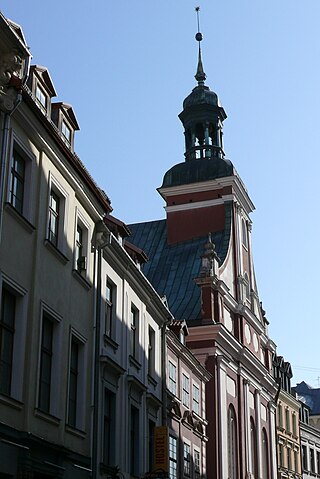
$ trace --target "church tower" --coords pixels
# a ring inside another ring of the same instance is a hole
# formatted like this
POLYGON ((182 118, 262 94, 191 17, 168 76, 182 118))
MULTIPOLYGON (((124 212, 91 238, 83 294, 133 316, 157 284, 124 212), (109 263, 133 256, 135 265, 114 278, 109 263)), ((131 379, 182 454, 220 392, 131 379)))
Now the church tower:
POLYGON ((207 418, 208 422, 207 467, 207 478, 235 479, 276 477, 275 436, 275 404, 276 386, 272 376, 272 359, 276 347, 268 335, 268 322, 259 299, 254 270, 251 243, 252 223, 250 217, 254 207, 244 184, 231 161, 225 158, 223 139, 223 123, 227 116, 216 94, 205 84, 206 78, 203 65, 201 48, 202 34, 198 31, 196 39, 198 43, 197 84, 183 102, 183 109, 179 116, 184 128, 185 146, 184 161, 175 165, 165 173, 162 184, 158 191, 165 201, 166 219, 131 225, 133 234, 131 241, 144 250, 150 259, 142 269, 157 291, 166 297, 170 309, 178 320, 187 320, 189 331, 186 344, 212 375, 206 387, 207 418))

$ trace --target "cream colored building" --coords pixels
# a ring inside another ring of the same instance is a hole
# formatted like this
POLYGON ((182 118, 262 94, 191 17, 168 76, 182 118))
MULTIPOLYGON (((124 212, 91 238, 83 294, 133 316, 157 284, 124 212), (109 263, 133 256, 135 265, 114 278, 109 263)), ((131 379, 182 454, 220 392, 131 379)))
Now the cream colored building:
POLYGON ((2 63, 2 77, 8 82, 0 86, 2 182, 0 264, 0 477, 33 479, 106 477, 118 469, 123 477, 140 476, 152 469, 152 446, 154 427, 162 422, 162 387, 164 331, 165 323, 171 316, 164 303, 140 271, 140 263, 146 259, 144 253, 123 240, 130 233, 125 225, 110 215, 112 209, 108 198, 96 184, 74 151, 74 139, 79 126, 73 109, 68 103, 52 101, 56 92, 47 68, 34 64, 28 73, 29 55, 21 29, 0 16, 0 40, 1 58, 18 51, 9 66, 2 63))
POLYGON ((299 419, 300 403, 296 398, 294 393, 291 392, 291 383, 292 373, 290 363, 284 361, 283 357, 277 356, 274 361, 276 376, 279 385, 277 407, 276 421, 278 457, 278 479, 289 478, 297 479, 302 477, 300 447, 300 434, 299 419))

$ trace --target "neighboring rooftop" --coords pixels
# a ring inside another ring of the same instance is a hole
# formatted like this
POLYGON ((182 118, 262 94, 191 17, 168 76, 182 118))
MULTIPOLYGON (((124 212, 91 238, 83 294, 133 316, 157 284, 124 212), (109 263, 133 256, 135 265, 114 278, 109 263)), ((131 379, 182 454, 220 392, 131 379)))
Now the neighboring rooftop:
POLYGON ((313 388, 305 382, 303 381, 294 387, 293 386, 292 391, 296 393, 299 400, 306 404, 306 405, 310 407, 311 411, 311 415, 315 415, 320 414, 320 388, 313 388))
MULTIPOLYGON (((150 259, 141 269, 160 296, 165 295, 170 310, 176 319, 194 320, 201 318, 201 307, 200 288, 195 284, 194 279, 199 276, 201 265, 201 256, 208 238, 207 236, 195 238, 172 245, 167 245, 166 220, 158 220, 149 222, 129 225, 131 231, 130 242, 143 249, 150 259)), ((212 233, 212 239, 221 263, 226 257, 229 241, 230 230, 227 226, 224 231, 212 233)), ((230 216, 231 210, 226 209, 226 217, 230 216)))

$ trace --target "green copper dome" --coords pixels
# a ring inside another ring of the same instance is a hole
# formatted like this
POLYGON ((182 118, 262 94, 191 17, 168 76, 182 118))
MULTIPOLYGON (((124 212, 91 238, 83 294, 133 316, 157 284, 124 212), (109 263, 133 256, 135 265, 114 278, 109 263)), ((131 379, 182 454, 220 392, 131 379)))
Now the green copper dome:
POLYGON ((197 85, 192 91, 185 99, 183 103, 183 108, 184 110, 191 106, 198 105, 211 105, 216 107, 220 107, 219 100, 217 94, 209 89, 209 87, 201 85, 197 85))

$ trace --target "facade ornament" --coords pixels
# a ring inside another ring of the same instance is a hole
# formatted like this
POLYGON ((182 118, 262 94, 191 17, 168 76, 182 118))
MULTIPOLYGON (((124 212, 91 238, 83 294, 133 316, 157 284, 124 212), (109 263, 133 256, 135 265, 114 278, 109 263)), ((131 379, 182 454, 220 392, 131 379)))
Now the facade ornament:
POLYGON ((21 88, 22 68, 23 62, 21 56, 15 52, 11 52, 4 55, 0 62, 0 109, 6 113, 10 113, 15 107, 19 91, 21 88))
POLYGON ((219 258, 215 250, 215 246, 212 241, 211 232, 208 235, 208 240, 205 245, 204 249, 205 249, 204 253, 201 256, 201 263, 200 277, 211 277, 216 276, 219 262, 219 258))

